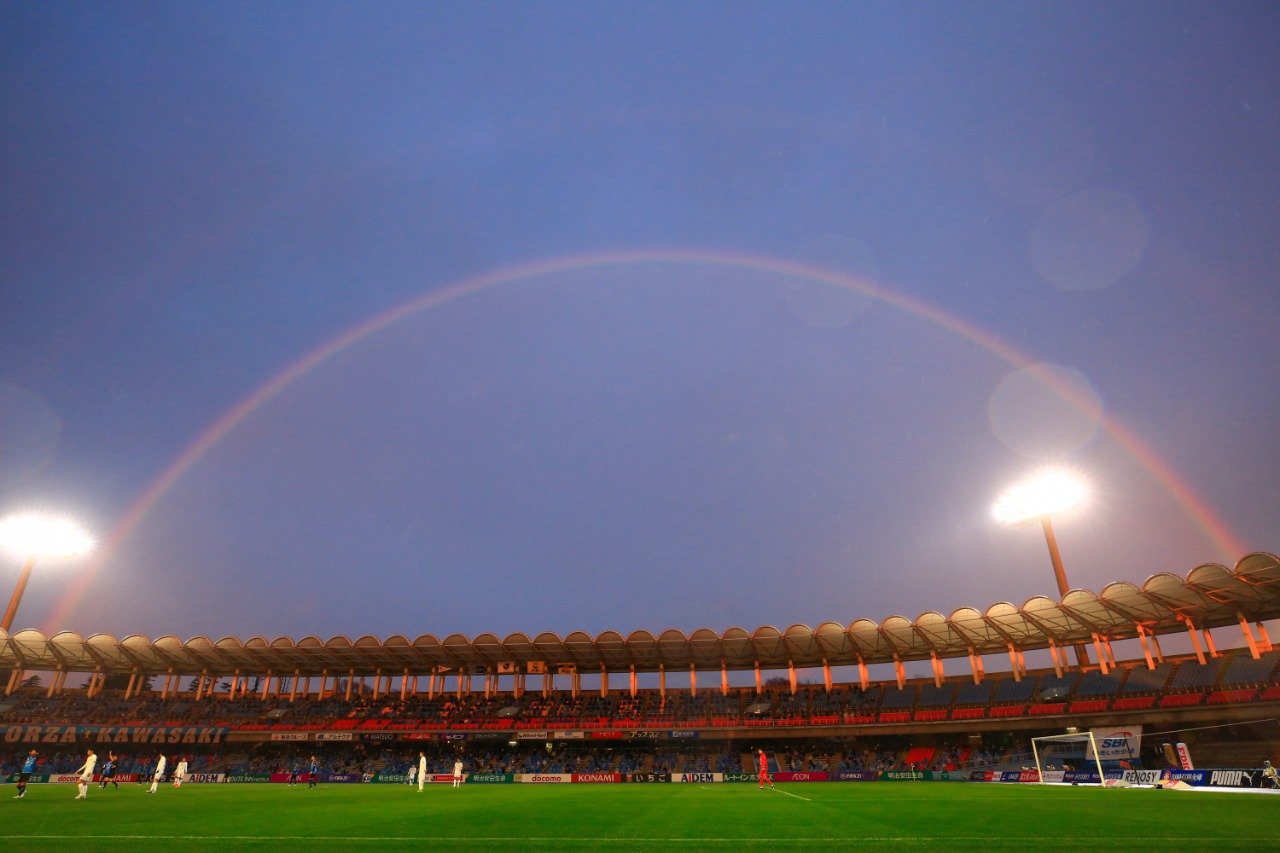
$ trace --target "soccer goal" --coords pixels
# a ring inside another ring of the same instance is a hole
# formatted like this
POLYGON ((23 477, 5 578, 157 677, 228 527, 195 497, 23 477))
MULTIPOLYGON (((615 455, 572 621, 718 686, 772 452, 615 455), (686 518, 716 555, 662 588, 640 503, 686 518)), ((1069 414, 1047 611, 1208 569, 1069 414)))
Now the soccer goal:
POLYGON ((1105 778, 1093 733, 1088 732, 1037 737, 1031 741, 1040 783, 1044 785, 1045 771, 1050 769, 1083 768, 1092 763, 1096 769, 1100 783, 1104 782, 1105 778))

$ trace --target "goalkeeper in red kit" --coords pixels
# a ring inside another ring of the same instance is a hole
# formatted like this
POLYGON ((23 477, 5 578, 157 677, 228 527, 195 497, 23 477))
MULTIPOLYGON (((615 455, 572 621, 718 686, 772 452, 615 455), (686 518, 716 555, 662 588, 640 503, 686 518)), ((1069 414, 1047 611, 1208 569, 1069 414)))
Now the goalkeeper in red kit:
POLYGON ((758 778, 760 790, 763 790, 765 784, 767 783, 770 789, 774 789, 774 783, 768 772, 768 759, 763 749, 758 750, 758 778))

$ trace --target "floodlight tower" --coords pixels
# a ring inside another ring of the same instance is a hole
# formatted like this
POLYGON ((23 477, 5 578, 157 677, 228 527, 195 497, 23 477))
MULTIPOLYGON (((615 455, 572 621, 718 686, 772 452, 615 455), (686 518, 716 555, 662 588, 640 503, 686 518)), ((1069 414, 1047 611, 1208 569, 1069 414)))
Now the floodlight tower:
POLYGON ((0 629, 7 633, 11 628, 33 567, 37 558, 82 556, 92 550, 95 541, 77 524, 69 518, 28 513, 9 516, 0 521, 0 546, 23 559, 23 566, 19 579, 0 624, 0 629))
MULTIPOLYGON (((1060 596, 1065 597, 1069 589, 1061 556, 1051 521, 1052 516, 1076 506, 1086 497, 1087 489, 1081 480, 1065 472, 1050 471, 1033 480, 1010 489, 993 506, 994 515, 1000 522, 1011 525, 1023 524, 1038 520, 1042 526, 1060 596)), ((1081 666, 1089 665, 1087 650, 1082 644, 1075 644, 1077 662, 1081 666)))

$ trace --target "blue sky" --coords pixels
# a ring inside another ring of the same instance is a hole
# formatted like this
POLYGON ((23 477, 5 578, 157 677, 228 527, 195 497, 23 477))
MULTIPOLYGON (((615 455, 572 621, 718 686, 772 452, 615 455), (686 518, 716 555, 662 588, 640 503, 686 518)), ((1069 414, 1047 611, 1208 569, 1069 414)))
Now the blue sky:
POLYGON ((1258 3, 116 3, 0 3, 0 510, 55 506, 80 516, 109 545, 88 563, 40 566, 15 626, 156 636, 559 632, 807 624, 942 611, 1055 592, 1040 531, 994 524, 989 505, 1005 487, 1047 463, 1068 463, 1092 482, 1093 500, 1057 524, 1071 583, 1088 589, 1280 548, 1277 235, 1280 231, 1280 12, 1258 3), (398 317, 331 355, 234 423, 150 503, 144 498, 207 431, 275 377, 344 334, 403 308, 398 317), (1025 372, 1034 363, 1072 393, 1075 405, 1025 372), (419 311, 404 308, 453 288, 466 291, 419 311), (1081 400, 1139 444, 1127 447, 1081 400))

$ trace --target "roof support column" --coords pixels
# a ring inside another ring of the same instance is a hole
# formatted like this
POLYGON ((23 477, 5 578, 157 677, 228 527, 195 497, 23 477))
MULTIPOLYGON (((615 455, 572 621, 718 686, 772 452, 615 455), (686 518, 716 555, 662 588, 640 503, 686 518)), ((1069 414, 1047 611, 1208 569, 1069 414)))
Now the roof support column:
POLYGON ((974 649, 971 646, 968 650, 969 659, 974 685, 980 684, 983 674, 982 662, 980 656, 977 655, 974 649))
POLYGON ((1263 652, 1270 652, 1274 650, 1265 626, 1264 622, 1260 621, 1255 623, 1260 635, 1260 647, 1263 652))
POLYGON ((56 692, 60 694, 63 691, 69 672, 63 670, 57 679, 57 685, 56 692))
POLYGON ((580 674, 576 668, 574 670, 571 674, 571 694, 575 700, 578 698, 580 694, 581 685, 580 678, 580 674))
POLYGON ((1054 667, 1056 677, 1060 679, 1063 677, 1064 664, 1061 658, 1066 656, 1064 654, 1060 655, 1061 650, 1053 639, 1048 639, 1049 648, 1054 667))
POLYGON ((869 687, 869 675, 867 667, 863 658, 860 655, 858 661, 859 676, 861 689, 865 692, 869 687))
POLYGON ((1104 652, 1100 635, 1095 632, 1093 635, 1093 643, 1099 659, 1099 670, 1105 676, 1109 670, 1107 658, 1104 652))
POLYGON ((1202 644, 1197 630, 1192 621, 1189 617, 1184 617, 1185 622, 1196 653, 1198 662, 1202 665, 1206 663, 1206 658, 1202 644))
POLYGON ((1247 618, 1242 612, 1238 611, 1237 615, 1249 649, 1252 657, 1255 659, 1259 659, 1261 655, 1247 618))
POLYGON ((634 699, 637 695, 637 672, 633 663, 630 667, 630 674, 629 689, 630 697, 634 699))
POLYGON ((826 692, 830 692, 832 688, 832 678, 830 666, 827 659, 824 656, 823 663, 823 668, 824 684, 826 692))
POLYGON ((602 664, 600 668, 600 695, 603 699, 609 695, 608 671, 605 666, 602 664))
POLYGON ((352 667, 349 671, 346 685, 344 701, 350 702, 354 680, 354 670, 352 667))
MULTIPOLYGON (((207 673, 207 670, 202 670, 198 678, 196 698, 197 701, 201 700, 204 695, 205 681, 205 677, 207 673)), ((164 698, 163 693, 162 694, 162 698, 164 698)))
POLYGON ((690 667, 691 689, 691 696, 697 696, 697 679, 695 666, 691 663, 690 667))
POLYGON ((1212 637, 1210 629, 1204 628, 1202 632, 1210 657, 1216 658, 1220 656, 1220 655, 1216 648, 1216 645, 1212 637))
POLYGON ((1013 643, 1009 643, 1008 647, 1012 670, 1015 682, 1020 682, 1022 678, 1022 669, 1019 665, 1019 654, 1013 643))
POLYGON ((21 669, 15 668, 11 673, 5 691, 6 696, 13 694, 15 683, 19 681, 23 671, 21 669))
POLYGON ((133 689, 137 680, 138 674, 136 668, 131 673, 124 697, 127 701, 131 697, 133 689))
POLYGON ((299 671, 296 667, 290 680, 290 690, 289 699, 290 703, 295 702, 298 681, 299 677, 299 671))
POLYGON ((788 664, 790 692, 791 696, 795 696, 797 692, 797 677, 795 667, 793 661, 789 659, 788 664))
POLYGON ((400 696, 400 701, 403 702, 405 701, 410 678, 409 673, 409 667, 404 667, 402 674, 402 678, 400 696))
POLYGON ((376 702, 379 698, 380 694, 380 689, 382 685, 382 669, 378 667, 375 671, 375 678, 372 697, 372 701, 376 702))
POLYGON ((905 668, 898 654, 894 653, 894 665, 897 685, 900 690, 905 688, 905 668))
POLYGON ((1156 661, 1159 663, 1163 663, 1164 659, 1158 637, 1153 633, 1148 636, 1153 649, 1156 661))
POLYGON ((547 698, 553 690, 553 675, 550 669, 547 669, 543 674, 542 697, 547 698))
POLYGON ((721 696, 728 696, 729 688, 727 676, 727 667, 726 663, 722 658, 721 665, 721 696))
POLYGON ((1149 670, 1153 670, 1155 666, 1148 638, 1148 633, 1146 628, 1139 623, 1136 628, 1141 645, 1143 649, 1146 662, 1149 670))
POLYGON ((265 677, 262 690, 260 701, 266 702, 265 701, 268 695, 273 675, 272 670, 268 670, 265 677))
POLYGON ((754 667, 755 673, 755 680, 756 694, 759 695, 762 693, 762 681, 759 661, 755 661, 754 667))
POLYGON ((945 676, 944 664, 935 651, 931 651, 931 655, 935 679, 935 687, 941 688, 942 683, 945 676))
POLYGON ((665 708, 666 689, 666 683, 665 664, 660 664, 659 669, 659 680, 660 696, 664 701, 664 706, 665 708))
POLYGON ((46 698, 52 698, 56 689, 58 688, 60 679, 65 675, 62 665, 59 664, 50 683, 46 696, 46 698))
POLYGON ((166 672, 164 681, 162 686, 161 697, 162 700, 167 699, 171 688, 172 674, 172 668, 168 668, 166 672))

